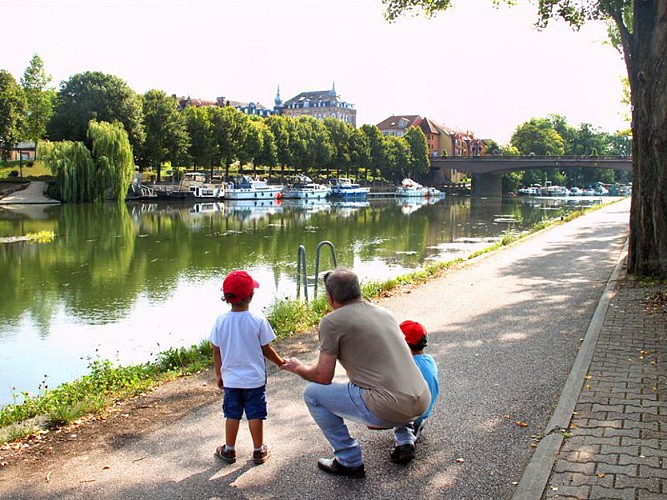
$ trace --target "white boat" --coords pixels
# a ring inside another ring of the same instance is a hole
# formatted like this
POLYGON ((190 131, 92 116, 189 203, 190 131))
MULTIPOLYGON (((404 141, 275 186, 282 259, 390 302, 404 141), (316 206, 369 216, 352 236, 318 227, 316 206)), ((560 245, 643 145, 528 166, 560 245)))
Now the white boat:
POLYGON ((280 198, 282 195, 283 185, 268 185, 265 181, 253 178, 246 175, 238 178, 233 182, 227 184, 224 195, 225 200, 266 200, 280 198))
POLYGON ((292 183, 288 184, 282 191, 282 197, 288 199, 324 199, 331 194, 331 188, 322 184, 314 183, 308 176, 298 176, 294 178, 292 183))
POLYGON ((331 196, 346 199, 354 198, 355 199, 366 199, 371 188, 366 187, 362 187, 348 178, 339 178, 331 189, 331 196))
POLYGON ((406 177, 402 182, 400 186, 396 190, 396 197, 426 197, 428 194, 428 189, 423 186, 415 181, 406 177))
POLYGON ((519 195, 528 195, 535 196, 540 194, 540 190, 542 186, 533 184, 534 185, 532 185, 528 187, 524 187, 519 189, 518 192, 519 195))
POLYGON ((556 196, 561 197, 570 195, 566 187, 562 186, 554 185, 549 186, 541 188, 541 196, 556 196))
POLYGON ((225 185, 219 177, 212 179, 206 174, 199 172, 185 172, 177 188, 173 189, 168 186, 161 186, 160 190, 156 191, 157 197, 165 199, 181 199, 185 200, 189 199, 202 200, 219 200, 224 197, 225 189, 225 185))

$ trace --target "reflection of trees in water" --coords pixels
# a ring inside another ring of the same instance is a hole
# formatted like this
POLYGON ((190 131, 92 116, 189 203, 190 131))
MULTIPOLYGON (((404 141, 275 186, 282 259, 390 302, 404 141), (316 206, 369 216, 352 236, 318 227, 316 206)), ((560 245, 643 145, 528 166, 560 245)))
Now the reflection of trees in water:
MULTIPOLYGON (((132 205, 130 213, 125 205, 65 205, 50 213, 53 218, 39 221, 57 234, 53 243, 40 245, 25 243, 0 246, 0 275, 7 278, 0 281, 0 316, 4 322, 17 321, 27 310, 45 335, 56 309, 63 307, 72 315, 90 322, 109 322, 125 316, 140 294, 156 302, 168 298, 182 280, 195 281, 221 277, 232 268, 271 267, 277 284, 281 276, 296 276, 297 246, 303 245, 307 248, 308 269, 314 269, 315 247, 323 240, 333 241, 339 265, 351 266, 357 260, 382 260, 388 264, 415 267, 437 254, 437 245, 473 233, 486 236, 489 231, 502 232, 502 228, 490 227, 499 214, 510 215, 521 222, 533 217, 529 207, 514 202, 472 201, 468 198, 454 198, 446 203, 426 204, 408 212, 393 199, 360 207, 320 210, 297 206, 263 207, 254 211, 209 207, 209 211, 197 211, 190 205, 170 207, 132 205)), ((328 252, 322 255, 321 269, 331 266, 328 252)))

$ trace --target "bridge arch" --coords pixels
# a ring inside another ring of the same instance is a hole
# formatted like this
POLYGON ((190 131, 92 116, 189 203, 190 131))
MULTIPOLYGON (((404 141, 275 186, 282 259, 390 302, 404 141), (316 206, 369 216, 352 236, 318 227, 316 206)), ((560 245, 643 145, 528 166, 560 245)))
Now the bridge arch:
POLYGON ((618 156, 598 157, 586 156, 582 157, 568 156, 547 156, 543 157, 533 156, 504 157, 498 156, 479 156, 465 157, 454 156, 448 157, 431 158, 431 165, 428 176, 429 183, 438 184, 446 182, 446 169, 452 169, 469 174, 472 178, 472 194, 478 196, 500 196, 502 192, 502 175, 509 172, 532 169, 554 168, 565 169, 587 167, 628 171, 632 171, 632 159, 628 156, 618 156))

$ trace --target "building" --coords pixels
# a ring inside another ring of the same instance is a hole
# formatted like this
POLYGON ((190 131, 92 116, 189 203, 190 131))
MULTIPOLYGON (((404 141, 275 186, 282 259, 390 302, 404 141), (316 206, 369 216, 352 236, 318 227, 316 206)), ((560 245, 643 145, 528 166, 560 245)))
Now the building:
POLYGON ((34 142, 28 141, 24 141, 17 144, 9 150, 9 154, 6 161, 34 161, 36 158, 36 146, 34 142))
POLYGON ((283 103, 280 99, 279 90, 275 100, 276 110, 282 115, 295 117, 306 116, 311 116, 317 119, 335 118, 356 127, 356 110, 353 104, 344 101, 336 94, 335 83, 330 90, 303 92, 283 103))
MULTIPOLYGON (((485 145, 483 141, 475 138, 473 132, 454 129, 438 123, 428 118, 417 115, 392 115, 376 125, 384 135, 400 137, 406 134, 407 130, 412 126, 420 128, 425 135, 430 157, 453 156, 478 156, 484 153, 485 145)), ((465 174, 452 169, 444 175, 450 182, 455 183, 461 182, 465 174)))
POLYGON ((212 106, 223 107, 227 106, 232 107, 248 115, 263 116, 269 116, 275 114, 274 110, 272 110, 258 103, 252 102, 245 102, 229 100, 224 97, 218 97, 214 100, 208 100, 197 98, 187 97, 177 97, 179 109, 182 110, 189 106, 201 107, 204 106, 212 106))

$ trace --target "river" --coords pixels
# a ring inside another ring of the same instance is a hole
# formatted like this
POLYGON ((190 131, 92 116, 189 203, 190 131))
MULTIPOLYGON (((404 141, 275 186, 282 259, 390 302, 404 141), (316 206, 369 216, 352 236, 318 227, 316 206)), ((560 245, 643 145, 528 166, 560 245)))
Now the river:
MULTIPOLYGON (((296 298, 297 259, 299 244, 305 247, 308 273, 312 278, 315 268, 315 249, 320 241, 331 241, 339 264, 355 269, 362 281, 379 281, 410 272, 429 262, 454 260, 491 244, 510 231, 523 231, 545 218, 555 217, 581 204, 599 203, 601 198, 569 200, 548 198, 489 198, 450 197, 434 200, 400 200, 391 198, 359 203, 276 201, 191 204, 141 203, 110 205, 13 206, 0 208, 0 237, 19 236, 45 230, 56 234, 53 243, 14 242, 0 245, 0 406, 21 401, 21 391, 37 394, 41 385, 55 386, 85 374, 91 360, 101 358, 128 364, 155 360, 157 353, 172 347, 190 346, 207 337, 215 317, 229 307, 220 300, 222 278, 232 269, 247 269, 260 283, 252 308, 264 309, 278 298, 296 298)), ((325 246, 320 259, 321 271, 333 267, 330 252, 325 246)))

